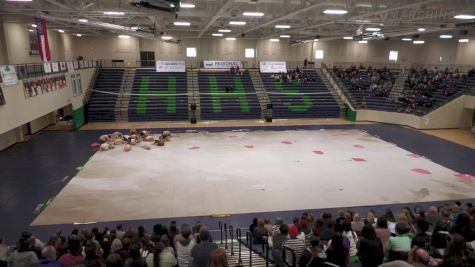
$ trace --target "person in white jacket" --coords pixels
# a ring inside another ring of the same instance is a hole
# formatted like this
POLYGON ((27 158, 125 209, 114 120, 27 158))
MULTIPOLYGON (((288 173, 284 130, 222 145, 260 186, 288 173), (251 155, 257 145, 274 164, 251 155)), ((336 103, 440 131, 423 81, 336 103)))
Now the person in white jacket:
POLYGON ((189 266, 189 262, 191 261, 191 251, 194 246, 195 246, 196 242, 191 234, 191 227, 187 225, 183 225, 182 231, 181 235, 184 238, 175 242, 175 247, 177 256, 178 264, 179 267, 185 267, 189 266))

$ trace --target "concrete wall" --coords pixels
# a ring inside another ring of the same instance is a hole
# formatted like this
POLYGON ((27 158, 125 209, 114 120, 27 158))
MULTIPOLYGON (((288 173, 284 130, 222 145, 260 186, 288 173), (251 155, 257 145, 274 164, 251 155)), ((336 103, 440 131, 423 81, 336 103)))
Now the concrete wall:
MULTIPOLYGON (((72 104, 74 110, 82 106, 83 95, 81 95, 73 97, 70 74, 66 73, 67 85, 64 89, 40 95, 30 98, 25 99, 23 84, 22 82, 15 86, 2 88, 6 101, 6 105, 0 107, 0 135, 15 128, 39 118, 67 105, 72 104)), ((89 69, 78 70, 81 74, 81 80, 84 95, 86 91, 95 69, 91 68, 89 69)), ((43 123, 39 122, 40 128, 43 123)))
POLYGON ((473 122, 473 116, 475 108, 475 96, 464 95, 422 117, 420 117, 410 114, 369 110, 357 110, 357 121, 368 121, 397 124, 407 126, 418 129, 434 129, 457 128, 464 128, 471 127, 473 122))

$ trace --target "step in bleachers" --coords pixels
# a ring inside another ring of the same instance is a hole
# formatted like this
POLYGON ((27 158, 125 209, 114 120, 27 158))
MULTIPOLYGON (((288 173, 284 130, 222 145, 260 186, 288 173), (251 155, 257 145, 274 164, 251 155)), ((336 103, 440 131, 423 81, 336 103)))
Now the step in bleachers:
POLYGON ((198 78, 200 95, 201 115, 201 120, 221 120, 244 119, 259 119, 261 116, 261 107, 249 73, 250 72, 246 71, 242 75, 238 75, 228 72, 200 72, 198 78), (233 86, 235 91, 227 93, 225 89, 226 86, 233 86))
POLYGON ((279 82, 272 77, 276 74, 265 73, 261 73, 261 77, 273 107, 272 113, 274 118, 336 118, 340 116, 340 109, 338 104, 321 78, 315 70, 304 70, 304 74, 308 77, 316 79, 315 81, 299 82, 279 82))
POLYGON ((181 73, 161 73, 157 72, 153 69, 137 69, 134 77, 128 111, 128 121, 183 121, 188 119, 187 76, 185 72, 181 73))
POLYGON ((108 122, 115 121, 115 112, 114 110, 117 98, 121 85, 123 77, 124 69, 101 69, 98 78, 94 87, 94 90, 97 90, 111 93, 113 94, 104 93, 93 91, 88 105, 87 112, 88 122, 108 122))

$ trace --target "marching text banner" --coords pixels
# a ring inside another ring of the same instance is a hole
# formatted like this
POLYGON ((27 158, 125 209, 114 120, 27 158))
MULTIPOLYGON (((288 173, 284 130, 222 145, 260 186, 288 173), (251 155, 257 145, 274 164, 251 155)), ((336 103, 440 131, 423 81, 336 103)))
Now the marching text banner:
POLYGON ((156 71, 159 72, 186 72, 186 70, 185 61, 156 61, 156 71))
POLYGON ((282 72, 286 73, 287 72, 286 63, 285 61, 261 61, 259 65, 260 65, 260 72, 265 73, 278 73, 282 72))

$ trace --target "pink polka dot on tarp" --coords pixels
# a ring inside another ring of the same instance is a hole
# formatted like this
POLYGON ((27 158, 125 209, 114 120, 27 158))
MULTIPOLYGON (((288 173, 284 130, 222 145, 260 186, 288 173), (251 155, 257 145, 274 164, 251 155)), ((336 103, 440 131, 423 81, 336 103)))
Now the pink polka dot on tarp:
POLYGON ((285 140, 280 143, 287 144, 293 144, 293 142, 288 140, 285 140))
POLYGON ((316 150, 312 151, 312 152, 319 155, 323 155, 325 153, 323 151, 319 150, 316 150))
POLYGON ((89 147, 94 148, 99 148, 101 144, 99 143, 93 143, 89 145, 91 146, 89 147))
POLYGON ((428 175, 432 173, 428 170, 417 168, 415 168, 410 171, 416 172, 420 174, 428 175))
POLYGON ((353 145, 353 147, 358 148, 364 149, 365 147, 362 145, 353 145))
POLYGON ((192 150, 196 150, 201 148, 198 146, 193 146, 188 149, 192 150))
POLYGON ((352 161, 359 162, 366 162, 366 160, 362 158, 352 158, 352 161))
POLYGON ((254 145, 245 145, 244 147, 249 149, 253 149, 254 147, 254 145))
POLYGON ((462 180, 467 181, 475 181, 475 176, 473 176, 469 174, 464 174, 458 173, 460 174, 456 174, 454 175, 462 180))
POLYGON ((419 158, 423 156, 416 153, 409 153, 411 154, 407 154, 407 156, 415 158, 419 158))
POLYGON ((237 138, 237 136, 235 135, 229 135, 229 138, 237 138))

